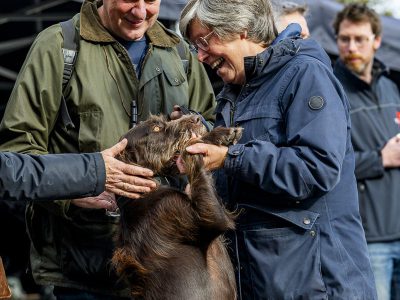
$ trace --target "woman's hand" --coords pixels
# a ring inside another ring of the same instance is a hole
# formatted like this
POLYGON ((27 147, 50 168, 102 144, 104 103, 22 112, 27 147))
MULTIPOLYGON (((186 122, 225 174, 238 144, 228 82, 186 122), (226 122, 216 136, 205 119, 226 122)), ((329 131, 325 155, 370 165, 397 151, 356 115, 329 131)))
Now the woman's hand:
POLYGON ((203 154, 204 160, 205 168, 209 170, 214 170, 223 167, 226 156, 228 151, 228 147, 224 146, 218 146, 210 144, 196 143, 186 148, 186 152, 187 151, 192 154, 203 154))

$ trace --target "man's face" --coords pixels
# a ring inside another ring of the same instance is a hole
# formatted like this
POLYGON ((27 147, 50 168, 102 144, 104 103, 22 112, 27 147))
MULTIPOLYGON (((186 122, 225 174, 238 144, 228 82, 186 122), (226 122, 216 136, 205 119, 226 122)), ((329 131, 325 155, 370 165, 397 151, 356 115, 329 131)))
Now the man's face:
POLYGON ((158 16, 160 5, 160 0, 104 0, 102 5, 98 10, 103 25, 114 35, 125 40, 130 41, 138 40, 142 38, 147 30, 155 23, 158 16))
POLYGON ((278 29, 279 32, 283 31, 289 24, 293 23, 297 23, 301 26, 302 30, 301 33, 301 37, 304 39, 309 37, 310 36, 310 32, 308 27, 307 22, 304 16, 297 12, 293 12, 295 13, 284 15, 282 15, 279 19, 277 23, 278 29))
POLYGON ((337 43, 339 51, 339 56, 348 68, 361 77, 366 76, 372 69, 374 55, 381 43, 381 37, 373 34, 370 22, 355 23, 345 19, 340 24, 337 39, 337 43))

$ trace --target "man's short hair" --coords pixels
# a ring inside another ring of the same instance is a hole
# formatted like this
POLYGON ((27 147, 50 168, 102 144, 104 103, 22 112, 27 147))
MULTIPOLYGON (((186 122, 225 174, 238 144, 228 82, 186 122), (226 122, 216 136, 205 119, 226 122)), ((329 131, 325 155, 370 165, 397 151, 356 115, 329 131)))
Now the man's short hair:
POLYGON ((375 36, 380 36, 382 31, 382 27, 380 17, 376 12, 376 11, 364 4, 357 3, 353 3, 344 7, 344 9, 337 14, 333 24, 334 29, 336 36, 339 31, 340 25, 344 20, 348 20, 355 23, 370 23, 371 25, 372 31, 375 36))
POLYGON ((289 15, 294 13, 298 13, 303 16, 305 16, 308 11, 308 8, 306 4, 301 4, 289 1, 284 1, 280 2, 279 0, 277 1, 272 1, 274 9, 278 17, 289 15))

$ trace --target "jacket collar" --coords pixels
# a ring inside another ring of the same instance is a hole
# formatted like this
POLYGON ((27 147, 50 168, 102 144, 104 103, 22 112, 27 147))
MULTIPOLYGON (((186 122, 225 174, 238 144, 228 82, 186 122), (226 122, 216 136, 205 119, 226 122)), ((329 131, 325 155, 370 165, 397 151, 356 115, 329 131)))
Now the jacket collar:
MULTIPOLYGON (((299 50, 299 41, 295 35, 291 35, 290 38, 276 38, 280 40, 267 48, 262 52, 254 56, 244 57, 244 66, 246 83, 251 83, 252 86, 257 86, 263 83, 263 79, 257 80, 258 76, 267 72, 275 72, 279 69, 295 56, 299 50)), ((220 94, 218 95, 217 100, 222 98, 227 99, 232 99, 232 96, 240 91, 240 88, 231 84, 226 84, 220 94)))
POLYGON ((346 66, 342 60, 338 59, 335 65, 335 73, 344 86, 347 83, 356 87, 359 89, 368 89, 382 76, 387 76, 389 72, 386 66, 382 62, 375 58, 374 57, 373 68, 372 67, 373 78, 371 84, 369 84, 362 80, 346 66))
MULTIPOLYGON (((80 20, 81 24, 80 29, 80 34, 83 39, 93 42, 102 43, 112 43, 117 41, 102 24, 97 10, 102 4, 102 0, 85 0, 81 8, 80 20)), ((178 36, 165 28, 161 23, 157 22, 147 30, 146 35, 151 43, 155 46, 162 47, 173 47, 177 45, 180 40, 178 36)))

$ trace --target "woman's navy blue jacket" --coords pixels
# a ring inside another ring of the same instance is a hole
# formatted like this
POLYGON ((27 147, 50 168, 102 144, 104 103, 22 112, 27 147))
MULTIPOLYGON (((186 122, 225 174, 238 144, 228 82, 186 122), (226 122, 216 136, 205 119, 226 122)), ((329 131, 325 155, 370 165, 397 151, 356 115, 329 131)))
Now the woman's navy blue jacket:
POLYGON ((217 98, 216 125, 244 127, 243 136, 238 144, 229 147, 224 167, 216 173, 217 189, 227 206, 241 211, 237 221, 237 230, 230 235, 232 258, 236 266, 240 298, 245 299, 376 299, 375 287, 359 213, 356 184, 354 173, 354 157, 350 136, 349 104, 342 88, 332 71, 329 58, 319 45, 311 39, 286 38, 277 42, 255 57, 245 57, 246 81, 243 86, 226 85, 217 98))

